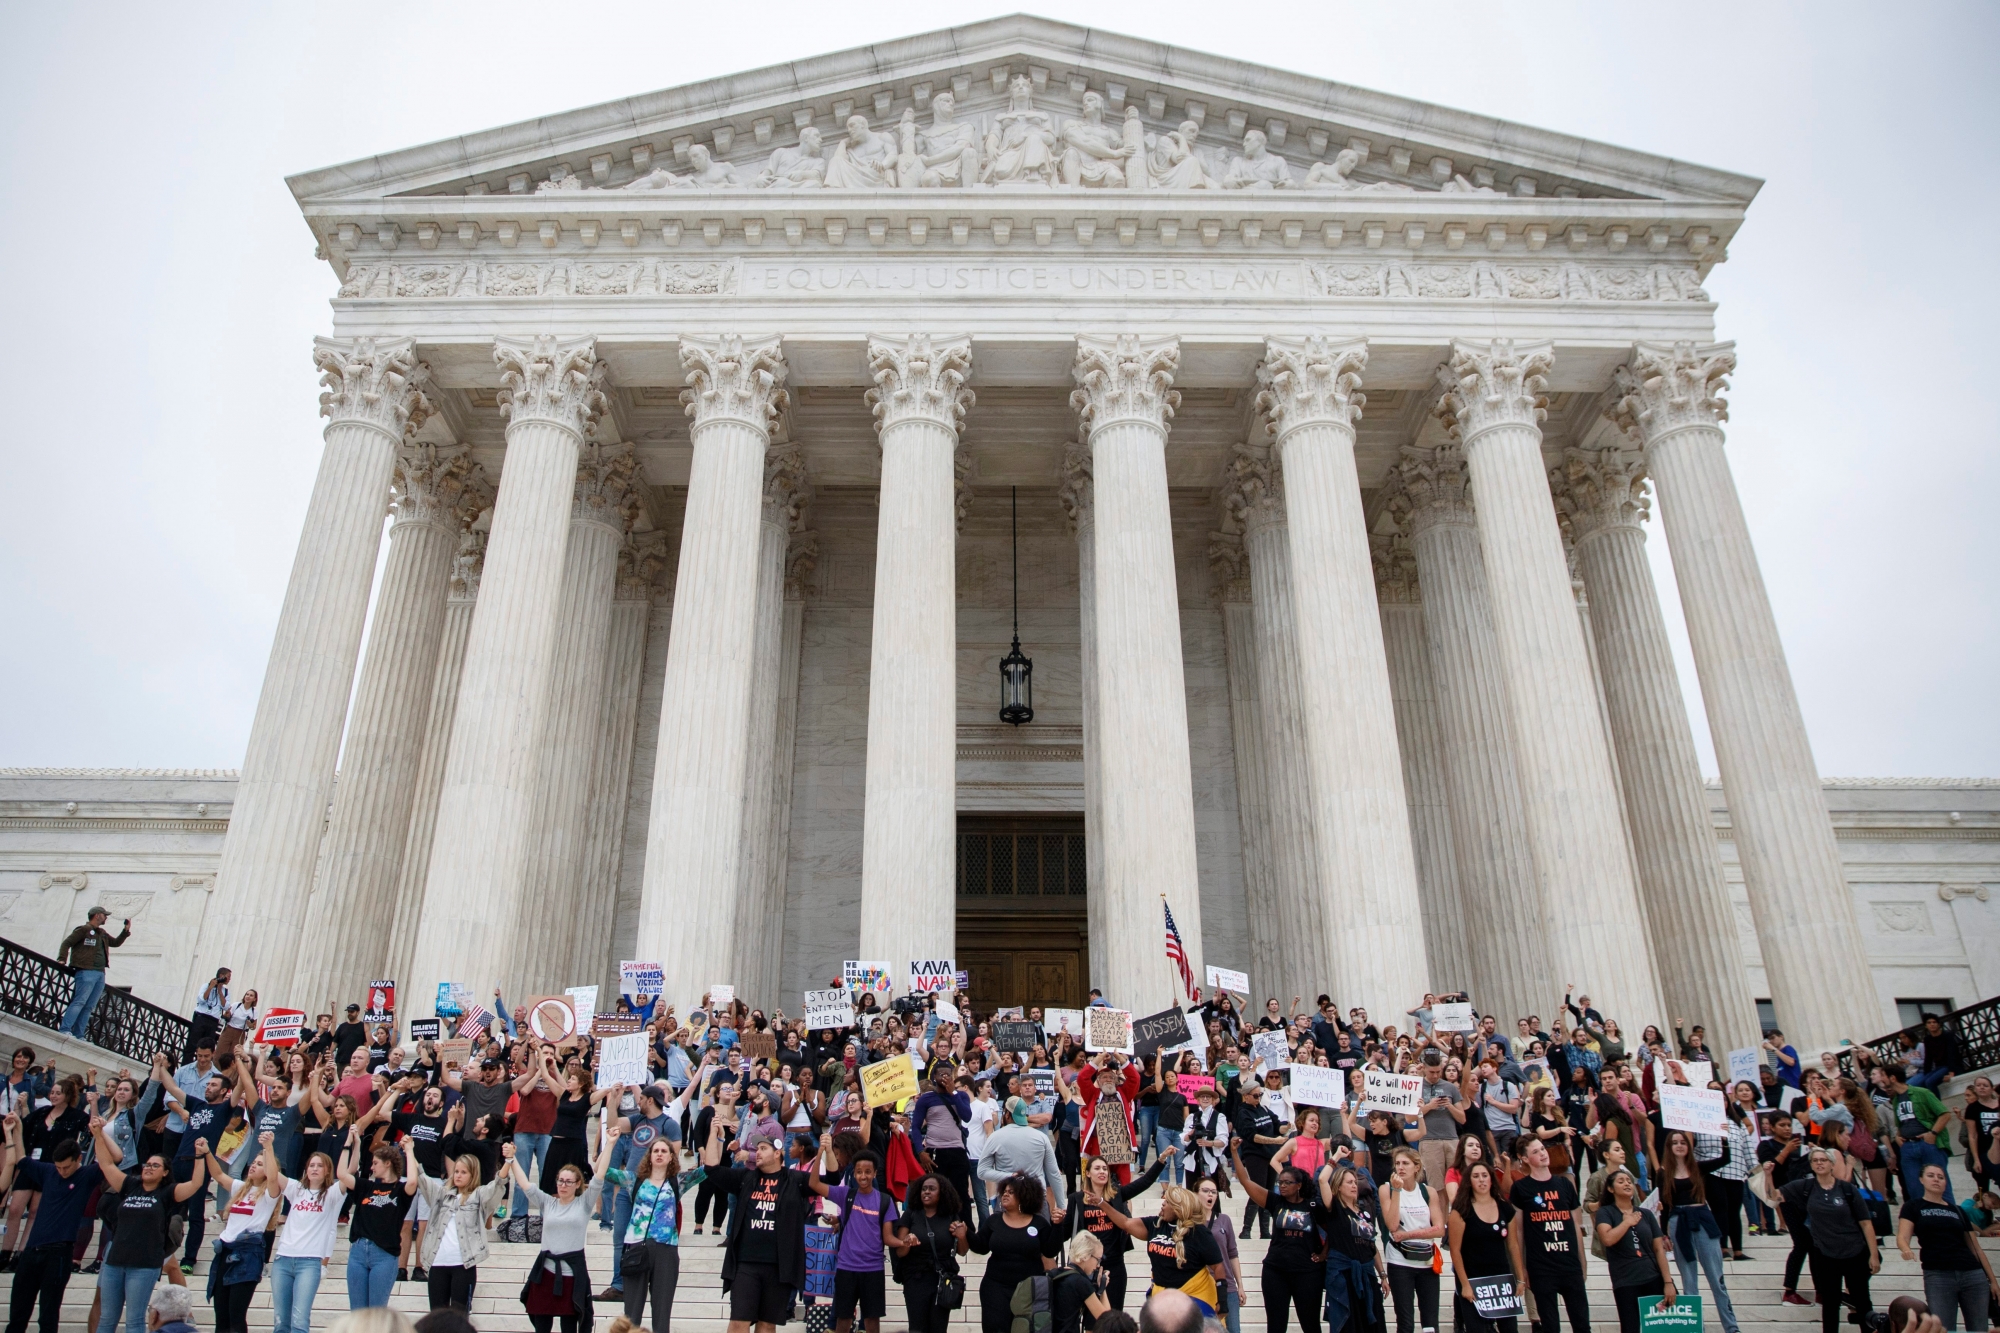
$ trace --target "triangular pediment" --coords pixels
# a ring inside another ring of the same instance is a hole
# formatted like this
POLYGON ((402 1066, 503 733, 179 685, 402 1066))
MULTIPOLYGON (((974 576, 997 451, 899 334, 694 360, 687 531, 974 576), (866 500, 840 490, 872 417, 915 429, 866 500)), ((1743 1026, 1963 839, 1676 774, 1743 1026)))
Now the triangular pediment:
POLYGON ((1754 178, 1222 57, 1029 16, 1013 16, 633 97, 294 176, 288 182, 301 203, 351 203, 392 197, 662 190, 679 194, 833 190, 1193 189, 1286 188, 1322 195, 1472 192, 1494 199, 1568 197, 1746 205, 1762 184, 1754 178), (1262 156, 1244 146, 1253 130, 1263 137, 1262 156))

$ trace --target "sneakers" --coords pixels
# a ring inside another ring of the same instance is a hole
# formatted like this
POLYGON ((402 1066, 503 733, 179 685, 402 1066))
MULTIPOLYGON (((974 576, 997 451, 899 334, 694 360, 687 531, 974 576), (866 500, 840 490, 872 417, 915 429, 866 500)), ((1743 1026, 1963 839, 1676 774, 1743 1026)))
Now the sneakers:
POLYGON ((418 1266, 410 1269, 411 1281, 426 1282, 428 1278, 427 1270, 423 1266, 418 1266))
POLYGON ((1788 1290, 1783 1293, 1782 1303, 1796 1305, 1812 1305, 1812 1301, 1800 1295, 1797 1291, 1788 1290))
POLYGON ((410 1281, 410 1270, 406 1268, 399 1268, 397 1274, 396 1281, 399 1283, 410 1281))

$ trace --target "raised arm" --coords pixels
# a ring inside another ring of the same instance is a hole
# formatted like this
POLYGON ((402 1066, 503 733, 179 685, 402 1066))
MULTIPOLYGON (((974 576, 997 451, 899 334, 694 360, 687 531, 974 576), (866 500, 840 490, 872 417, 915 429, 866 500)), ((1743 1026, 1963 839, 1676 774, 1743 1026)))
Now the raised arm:
MULTIPOLYGON (((1115 1226, 1132 1236, 1144 1240, 1147 1235, 1147 1228, 1143 1222, 1122 1212, 1114 1198, 1100 1197, 1099 1201, 1115 1226)), ((1253 1195, 1253 1202, 1257 1198, 1253 1195)))
POLYGON ((336 1178, 344 1193, 351 1195, 356 1191, 357 1185, 356 1174, 359 1152, 359 1136, 351 1136, 336 1167, 336 1178))
MULTIPOLYGON (((104 1119, 93 1116, 89 1123, 94 1142, 97 1161, 109 1191, 115 1193, 123 1190, 126 1177, 120 1166, 122 1155, 106 1134, 104 1119)), ((8 1153, 11 1166, 19 1147, 19 1119, 8 1117, 15 1122, 9 1128, 9 1142, 8 1153)))
MULTIPOLYGON (((208 1187, 207 1171, 211 1158, 211 1149, 204 1138, 198 1141, 196 1159, 190 1180, 174 1187, 174 1198, 176 1202, 184 1202, 208 1187)), ((110 1177, 108 1170, 106 1176, 108 1181, 110 1177)))
POLYGON ((1232 1142, 1230 1152, 1232 1163, 1235 1168, 1237 1181, 1244 1187, 1252 1203, 1260 1208, 1267 1207, 1269 1191, 1252 1180, 1243 1165, 1237 1145, 1232 1142))

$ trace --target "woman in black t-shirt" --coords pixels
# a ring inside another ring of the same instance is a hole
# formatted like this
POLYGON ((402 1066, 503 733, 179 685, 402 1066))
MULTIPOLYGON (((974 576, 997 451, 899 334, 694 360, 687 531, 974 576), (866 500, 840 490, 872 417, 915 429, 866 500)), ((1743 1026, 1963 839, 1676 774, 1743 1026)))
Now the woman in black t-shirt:
POLYGON ((1502 1333, 1516 1333, 1516 1317, 1488 1318, 1476 1309, 1474 1283, 1481 1279, 1511 1278, 1516 1301, 1523 1300, 1528 1286, 1525 1271, 1517 1259, 1518 1247, 1512 1244, 1512 1224, 1517 1213, 1512 1204, 1496 1196, 1492 1166, 1482 1159, 1468 1162, 1448 1220, 1448 1236, 1457 1288, 1455 1307, 1459 1329, 1481 1333, 1489 1328, 1502 1333))
POLYGON ((128 1173, 120 1168, 121 1153, 106 1135, 101 1117, 88 1122, 94 1138, 97 1161, 105 1180, 99 1211, 115 1221, 114 1232, 98 1281, 102 1311, 100 1327, 115 1328, 123 1312, 128 1333, 144 1328, 146 1306, 169 1253, 167 1223, 183 1203, 208 1187, 209 1146, 199 1139, 190 1180, 175 1186, 166 1157, 155 1153, 144 1158, 138 1170, 128 1173))
POLYGON ((1666 1241, 1651 1213, 1637 1206, 1637 1177, 1621 1166, 1606 1179, 1602 1204, 1594 1217, 1596 1235, 1605 1252, 1621 1333, 1640 1333, 1638 1301, 1646 1296, 1664 1296, 1671 1299, 1677 1294, 1666 1255, 1666 1241))
POLYGON ((1996 1281, 1990 1261, 1976 1239, 1967 1241, 1974 1231, 1969 1217, 1946 1199, 1947 1177, 1944 1166, 1933 1163, 1925 1166, 1920 1175, 1923 1197, 1907 1199, 1901 1209, 1896 1240, 1903 1259, 1915 1260, 1911 1247, 1913 1237, 1920 1243, 1926 1302, 1950 1330, 1956 1326, 1955 1314, 1962 1309, 1967 1330, 1985 1325, 1989 1298, 2000 1301, 2000 1281, 1996 1281))
POLYGON ((1126 1255, 1131 1250, 1131 1238, 1111 1217, 1105 1206, 1107 1201, 1122 1209, 1156 1183, 1171 1157, 1178 1156, 1179 1147, 1171 1147, 1148 1170, 1123 1187, 1117 1184, 1110 1166, 1100 1155, 1086 1157, 1080 1177, 1079 1198, 1071 1209, 1068 1230, 1093 1234, 1102 1246, 1101 1264, 1106 1274, 1106 1295, 1112 1309, 1122 1309, 1127 1285, 1126 1255))
POLYGON ((938 1307, 936 1297, 941 1278, 959 1274, 958 1257, 968 1251, 969 1231, 961 1218, 962 1204, 953 1186, 941 1175, 932 1171, 912 1184, 906 1196, 905 1206, 893 1224, 895 1231, 916 1241, 915 1247, 903 1252, 896 1280, 902 1289, 911 1333, 947 1333, 952 1311, 938 1307))
POLYGON ((982 1333, 1011 1333, 1013 1318, 1011 1304, 1014 1291, 1022 1279, 1040 1274, 1053 1267, 1062 1245, 1060 1228, 1039 1214, 1045 1199, 1040 1181, 1019 1172, 1000 1183, 994 1206, 968 1244, 971 1251, 989 1256, 979 1289, 982 1333))
MULTIPOLYGON (((358 1138, 351 1140, 338 1168, 338 1184, 351 1200, 350 1243, 346 1270, 351 1309, 386 1306, 398 1276, 404 1223, 414 1201, 404 1182, 405 1155, 384 1144, 371 1153, 369 1178, 360 1181, 356 1176, 360 1146, 358 1138)), ((420 1143, 418 1161, 423 1161, 420 1143)))
POLYGON ((1181 1290, 1201 1307, 1205 1317, 1219 1315, 1223 1307, 1220 1295, 1224 1260, 1218 1242, 1207 1224, 1206 1211, 1198 1194, 1185 1188, 1170 1185, 1163 1188, 1159 1215, 1149 1220, 1129 1217, 1107 1202, 1107 1208, 1115 1222, 1131 1236, 1145 1241, 1152 1272, 1151 1292, 1181 1290))
POLYGON ((1301 1333, 1319 1333, 1321 1296, 1325 1292, 1327 1232, 1332 1217, 1304 1171, 1288 1166, 1278 1171, 1275 1188, 1268 1190, 1254 1182, 1244 1168, 1240 1155, 1232 1144, 1232 1158, 1238 1181, 1242 1183, 1254 1206, 1267 1212, 1273 1229, 1263 1265, 1261 1282, 1268 1333, 1286 1333, 1288 1310, 1296 1307, 1301 1333))
POLYGON ((1388 1273, 1377 1216, 1363 1187, 1361 1174, 1353 1168, 1341 1162, 1321 1170, 1319 1185, 1326 1236, 1326 1302, 1330 1333, 1379 1333, 1386 1328, 1385 1296, 1388 1292, 1388 1273))

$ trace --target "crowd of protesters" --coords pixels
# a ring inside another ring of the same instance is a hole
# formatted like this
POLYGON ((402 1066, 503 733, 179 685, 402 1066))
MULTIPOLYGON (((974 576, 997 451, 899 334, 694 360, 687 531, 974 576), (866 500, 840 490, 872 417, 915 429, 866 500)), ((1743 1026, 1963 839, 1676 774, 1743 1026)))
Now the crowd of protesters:
MULTIPOLYGON (((1435 1008, 1470 997, 1434 995, 1388 1022, 1321 996, 1248 1012, 1221 990, 1188 1008, 1191 1041, 1161 1052, 1096 1051, 1041 1010, 975 1011, 971 996, 856 997, 856 1024, 834 1029, 708 996, 683 1020, 662 1004, 620 1000, 615 1018, 648 1034, 645 1081, 600 1086, 597 1035, 544 1042, 498 992, 466 1044, 396 1040, 397 1027, 325 1014, 293 1046, 258 1044, 256 992, 232 995, 227 969, 203 986, 186 1052, 158 1054, 147 1072, 56 1076, 21 1049, 1 1093, 8 1206, 0 1269, 13 1271, 9 1333, 52 1332, 72 1272, 95 1275, 94 1333, 143 1333, 155 1288, 201 1274, 218 1333, 245 1330, 252 1295, 268 1281, 277 1333, 303 1333, 343 1225, 349 1307, 385 1307, 400 1283, 420 1283, 432 1308, 465 1311, 494 1242, 539 1246, 519 1300, 538 1332, 588 1333, 602 1306, 665 1331, 680 1281, 680 1246, 716 1236, 732 1333, 797 1319, 801 1304, 828 1304, 835 1333, 879 1332, 894 1285, 910 1330, 940 1330, 961 1305, 977 1310, 983 1333, 1013 1333, 1026 1301, 1058 1332, 1119 1333, 1134 1287, 1175 1296, 1237 1333, 1244 1289, 1239 1239, 1268 1239, 1259 1282, 1268 1333, 1433 1332, 1447 1293, 1458 1329, 1515 1331, 1492 1290, 1534 1305, 1539 1333, 1590 1329, 1590 1260, 1605 1264, 1621 1330, 1637 1333, 1641 1301, 1704 1291, 1725 1333, 1738 1333, 1726 1272, 1752 1234, 1788 1236, 1783 1300, 1820 1304, 1823 1331, 1874 1316, 1869 1282, 1886 1244, 1922 1262, 1926 1299, 1949 1328, 1983 1329, 2000 1289, 1976 1236, 1996 1234, 2000 1096, 1980 1077, 1956 1113, 1938 1095, 1961 1058, 1956 1038, 1935 1020, 1897 1063, 1856 1046, 1806 1064, 1778 1030, 1765 1035, 1756 1079, 1732 1083, 1700 1026, 1628 1033, 1581 995, 1564 994, 1553 1019, 1476 1016, 1469 1030, 1442 1030, 1435 1008), (1669 1128, 1659 1092, 1706 1066, 1725 1101, 1726 1133, 1669 1128), (912 1063, 918 1091, 889 1105, 869 1105, 863 1071, 898 1058, 912 1063), (1339 1107, 1295 1101, 1293 1065, 1340 1070, 1348 1093, 1339 1107), (1388 1111, 1365 1095, 1369 1069, 1420 1080, 1415 1112, 1388 1111), (612 1271, 593 1275, 585 1251, 592 1225, 612 1231, 612 1271), (1948 1174, 1956 1144, 1977 1187, 1961 1202, 1948 1174), (976 1291, 960 1275, 968 1253, 986 1256, 976 1291)), ((67 948, 83 966, 119 943, 96 912, 67 948)))

